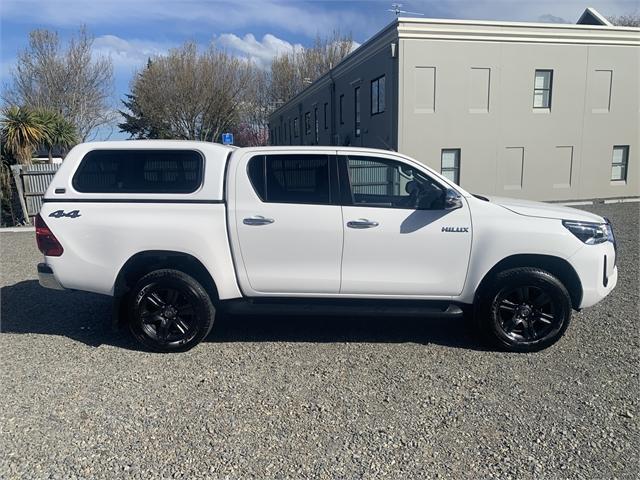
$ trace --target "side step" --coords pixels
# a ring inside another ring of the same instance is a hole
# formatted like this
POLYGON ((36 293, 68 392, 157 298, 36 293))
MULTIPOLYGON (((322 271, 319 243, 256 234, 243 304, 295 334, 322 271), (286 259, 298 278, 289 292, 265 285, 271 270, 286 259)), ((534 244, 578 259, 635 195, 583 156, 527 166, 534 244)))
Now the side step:
POLYGON ((235 315, 303 315, 342 316, 416 317, 425 318, 457 318, 463 316, 463 310, 460 305, 441 301, 368 300, 354 299, 312 299, 290 298, 248 298, 223 301, 218 304, 218 308, 227 313, 235 315))

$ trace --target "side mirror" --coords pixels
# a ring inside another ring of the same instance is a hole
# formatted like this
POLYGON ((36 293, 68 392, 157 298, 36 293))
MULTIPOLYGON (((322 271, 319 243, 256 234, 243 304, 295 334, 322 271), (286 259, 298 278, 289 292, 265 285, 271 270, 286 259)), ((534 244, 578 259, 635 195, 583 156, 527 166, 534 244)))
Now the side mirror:
POLYGON ((454 210, 462 207, 463 205, 461 197, 457 192, 452 189, 447 189, 445 193, 444 200, 444 210, 454 210))

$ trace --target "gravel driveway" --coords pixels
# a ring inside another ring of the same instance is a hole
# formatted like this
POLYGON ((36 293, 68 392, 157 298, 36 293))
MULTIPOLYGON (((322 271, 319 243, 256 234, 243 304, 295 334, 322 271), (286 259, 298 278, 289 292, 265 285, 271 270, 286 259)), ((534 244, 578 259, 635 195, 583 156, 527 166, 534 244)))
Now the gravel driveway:
POLYGON ((511 354, 484 350, 459 321, 375 320, 310 318, 288 319, 232 318, 219 320, 207 342, 184 354, 162 355, 139 351, 125 332, 104 331, 103 324, 110 321, 110 299, 82 292, 55 292, 38 287, 34 270, 39 257, 32 233, 0 233, 2 254, 1 305, 0 478, 263 478, 621 478, 639 478, 639 284, 639 203, 587 207, 612 219, 619 242, 620 283, 612 295, 599 304, 576 315, 566 335, 557 345, 536 354, 511 354))

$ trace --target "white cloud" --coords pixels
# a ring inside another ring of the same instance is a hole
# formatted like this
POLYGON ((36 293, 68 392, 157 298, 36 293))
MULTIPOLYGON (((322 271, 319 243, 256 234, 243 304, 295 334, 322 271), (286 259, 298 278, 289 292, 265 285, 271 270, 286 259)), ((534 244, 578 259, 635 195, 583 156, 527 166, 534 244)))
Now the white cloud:
MULTIPOLYGON (((94 46, 94 54, 98 56, 107 56, 111 58, 117 71, 132 71, 144 65, 149 58, 167 53, 170 49, 178 46, 177 44, 163 43, 139 39, 127 39, 114 35, 103 35, 95 39, 94 46)), ((214 39, 217 46, 226 50, 231 54, 251 61, 259 67, 265 69, 269 68, 272 60, 275 56, 303 48, 301 44, 293 44, 277 37, 272 34, 265 34, 260 41, 252 34, 247 34, 241 37, 230 33, 220 35, 214 39)))
POLYGON ((605 16, 615 15, 636 10, 637 6, 637 0, 569 0, 446 0, 435 2, 431 0, 415 0, 405 5, 405 9, 425 13, 426 17, 438 17, 468 19, 537 22, 541 16, 547 15, 568 21, 568 23, 575 23, 588 5, 593 7, 605 16))
POLYGON ((127 69, 132 70, 145 64, 149 58, 165 53, 176 45, 166 44, 146 40, 130 39, 126 39, 113 35, 104 35, 96 38, 94 42, 94 54, 98 55, 107 56, 111 58, 116 69, 127 69))
MULTIPOLYGON (((292 44, 271 34, 264 35, 261 40, 256 39, 253 34, 247 34, 242 37, 230 33, 226 33, 219 36, 215 39, 216 44, 230 52, 230 53, 249 60, 259 67, 265 70, 269 68, 273 59, 277 56, 295 51, 302 50, 304 47, 300 44, 292 44)), ((353 51, 361 45, 354 40, 351 51, 353 51)))
POLYGON ((543 14, 543 15, 538 16, 537 21, 545 23, 552 23, 567 24, 572 23, 565 19, 551 14, 543 14))
POLYGON ((261 68, 266 69, 270 66, 272 59, 277 56, 282 54, 289 53, 297 49, 301 49, 303 45, 297 44, 292 44, 271 34, 264 35, 261 40, 257 40, 253 34, 247 34, 242 37, 233 34, 227 33, 219 36, 216 40, 216 44, 226 49, 231 53, 248 59, 261 68))

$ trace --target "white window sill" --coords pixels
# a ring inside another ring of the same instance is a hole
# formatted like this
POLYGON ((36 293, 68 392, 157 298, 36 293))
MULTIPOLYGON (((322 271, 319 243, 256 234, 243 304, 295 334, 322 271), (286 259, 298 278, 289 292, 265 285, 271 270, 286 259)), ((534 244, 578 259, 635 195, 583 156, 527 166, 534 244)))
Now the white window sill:
POLYGON ((534 114, 550 114, 551 111, 550 108, 534 108, 532 109, 534 114))
POLYGON ((627 185, 627 181, 625 180, 611 180, 610 183, 611 186, 625 186, 627 185))

